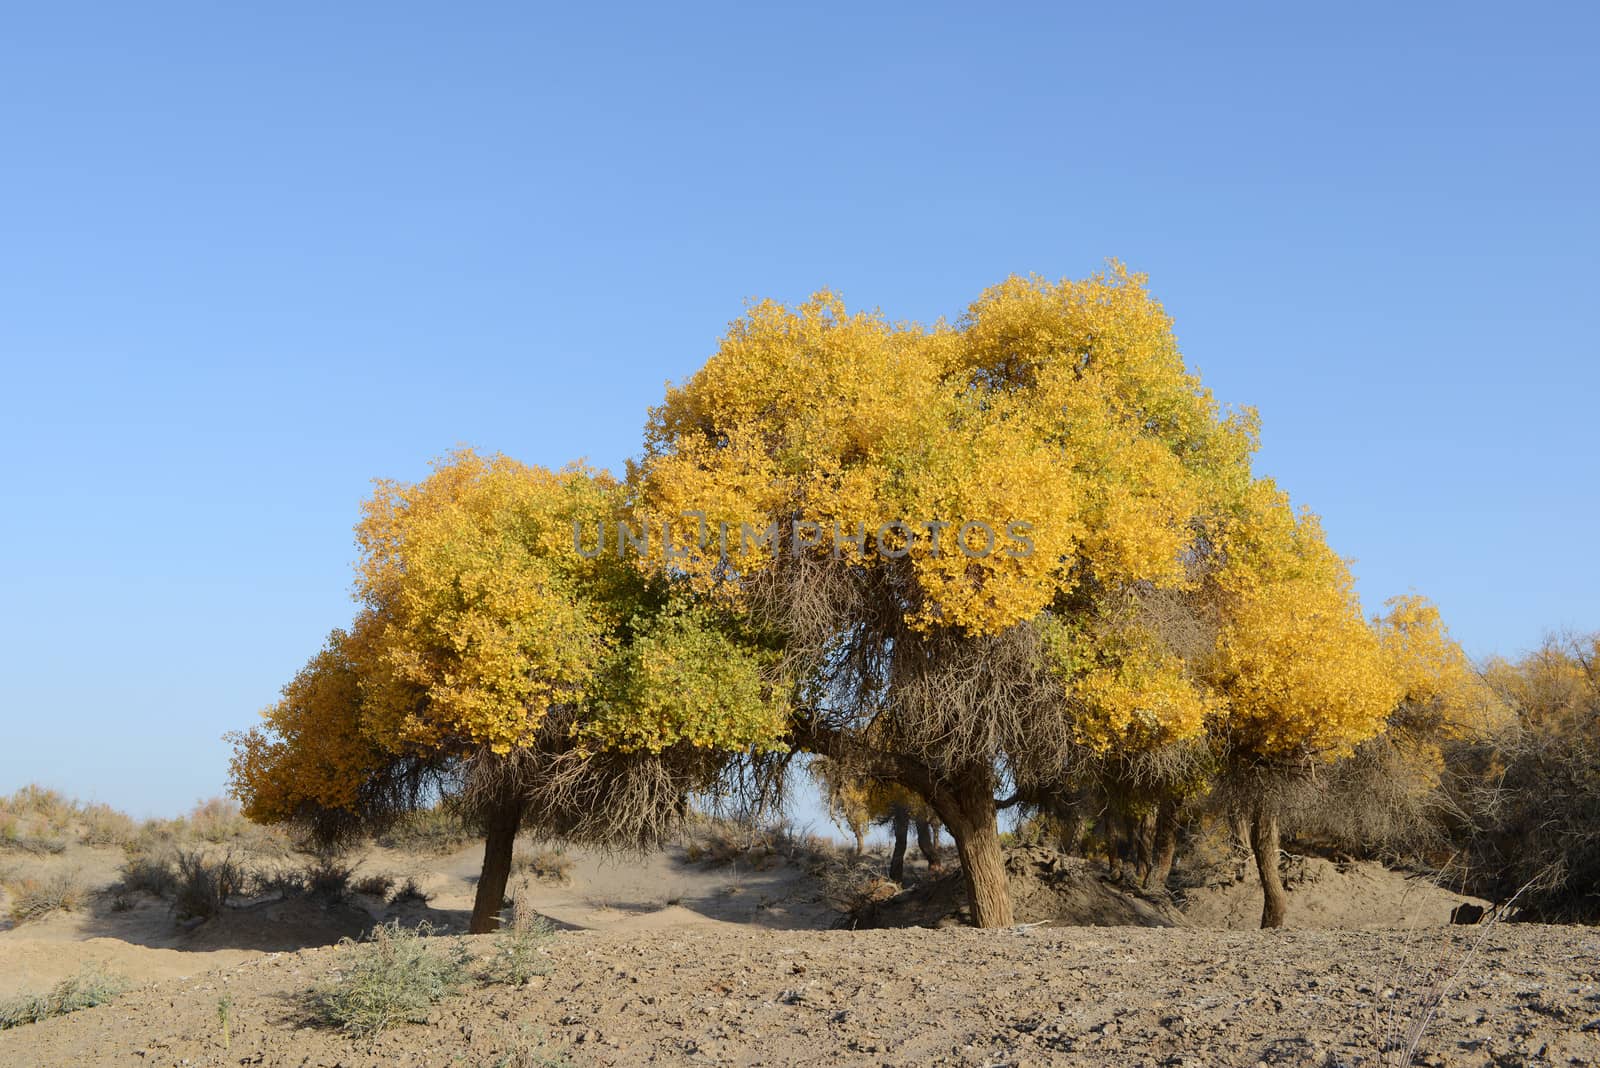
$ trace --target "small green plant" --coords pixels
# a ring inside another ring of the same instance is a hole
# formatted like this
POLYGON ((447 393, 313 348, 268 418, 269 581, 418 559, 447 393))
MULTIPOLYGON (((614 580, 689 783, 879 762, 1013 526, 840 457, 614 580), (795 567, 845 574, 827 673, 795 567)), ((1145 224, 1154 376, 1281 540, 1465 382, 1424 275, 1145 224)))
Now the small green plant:
POLYGON ((487 1068, 572 1068, 573 1062, 565 1049, 551 1049, 542 1038, 533 1041, 525 1028, 516 1046, 508 1052, 489 1062, 487 1068))
POLYGON ((76 873, 62 872, 45 879, 27 878, 9 885, 7 889, 12 899, 8 912, 12 922, 19 924, 39 919, 55 911, 69 911, 77 908, 82 902, 85 893, 83 885, 76 873))
POLYGON ((371 1036, 402 1022, 425 1022, 429 1007, 458 990, 466 980, 468 955, 465 945, 458 943, 452 952, 443 952, 429 945, 432 928, 425 923, 413 929, 403 927, 397 921, 374 928, 363 943, 345 939, 340 943, 353 958, 335 979, 313 991, 314 1008, 323 1021, 355 1036, 371 1036))
POLYGON ((108 1003, 131 986, 126 979, 90 965, 83 968, 75 975, 62 980, 45 993, 22 994, 0 1002, 0 1031, 108 1003))
POLYGON ((532 909, 514 905, 509 920, 495 937, 493 953, 489 960, 485 975, 488 981, 523 986, 534 978, 549 974, 552 965, 542 951, 555 937, 555 930, 547 919, 532 909))
POLYGON ((222 1046, 225 1052, 230 1048, 231 1042, 232 996, 228 993, 224 993, 217 1001, 217 1012, 221 1033, 222 1046))

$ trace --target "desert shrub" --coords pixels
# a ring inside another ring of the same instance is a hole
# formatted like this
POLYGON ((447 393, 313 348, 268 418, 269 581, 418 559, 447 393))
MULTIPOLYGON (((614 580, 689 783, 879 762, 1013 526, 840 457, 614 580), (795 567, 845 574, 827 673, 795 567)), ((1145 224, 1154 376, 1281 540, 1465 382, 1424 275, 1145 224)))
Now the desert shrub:
POLYGON ((816 834, 797 830, 790 821, 782 819, 761 823, 701 815, 692 820, 684 835, 685 858, 690 862, 715 867, 743 864, 758 870, 774 867, 786 861, 810 867, 831 863, 840 851, 832 841, 816 834))
POLYGON ((411 903, 426 904, 431 897, 420 885, 413 876, 407 878, 390 900, 390 904, 398 905, 411 903))
POLYGON ((548 974, 551 969, 550 961, 542 951, 555 936, 555 929, 546 918, 530 908, 514 904, 509 923, 502 926, 494 941, 494 948, 485 972, 486 980, 517 986, 526 985, 531 979, 548 974))
POLYGON ((125 979, 91 965, 83 968, 76 975, 63 979, 46 993, 24 994, 0 1001, 0 1030, 28 1024, 105 1004, 127 990, 131 984, 125 979))
POLYGON ((5 811, 0 811, 0 847, 10 847, 22 837, 21 819, 16 814, 5 811))
POLYGON ((1446 750, 1444 789, 1457 809, 1451 827, 1453 840, 1464 851, 1464 887, 1501 904, 1515 897, 1517 918, 1554 922, 1600 922, 1600 897, 1593 889, 1600 884, 1600 634, 1586 638, 1552 641, 1518 664, 1492 663, 1484 676, 1515 713, 1515 722, 1489 737, 1465 741, 1446 750))
POLYGON ((395 884, 394 877, 385 873, 374 873, 350 881, 350 889, 356 893, 381 898, 386 898, 395 884))
POLYGON ((96 803, 84 807, 80 815, 80 836, 83 842, 90 845, 111 846, 121 846, 132 840, 136 832, 136 826, 132 818, 104 803, 96 803))
POLYGON ((349 892, 355 864, 346 861, 337 853, 323 853, 315 856, 303 870, 303 881, 306 892, 328 899, 342 898, 349 892))
POLYGON ((79 810, 78 803, 56 790, 46 788, 35 783, 24 786, 0 803, 0 809, 35 822, 54 832, 64 832, 69 829, 79 810))
POLYGON ((178 851, 176 858, 176 886, 174 894, 174 913, 179 920, 213 918, 225 908, 229 899, 247 892, 248 883, 246 870, 229 854, 210 856, 199 850, 178 851))
POLYGON ((403 852, 443 855, 455 852, 478 840, 478 836, 469 829, 452 809, 444 805, 438 805, 432 808, 410 812, 398 820, 378 838, 379 844, 403 852))
POLYGON ((561 849, 549 849, 534 851, 519 848, 513 855, 512 872, 517 873, 528 873, 541 880, 564 883, 569 881, 575 862, 561 849))
POLYGON ((223 797, 214 797, 197 803, 188 816, 188 826, 194 836, 208 842, 219 844, 247 835, 252 826, 243 816, 237 803, 223 797))
POLYGON ((169 853, 190 837, 187 821, 181 818, 172 819, 150 818, 140 823, 128 841, 123 843, 124 851, 131 855, 157 853, 164 851, 169 853))
POLYGON ((410 930, 395 922, 374 928, 365 941, 358 944, 347 938, 340 943, 352 957, 348 966, 312 993, 315 1009, 323 1021, 356 1036, 371 1036, 401 1022, 425 1022, 429 1007, 458 990, 466 980, 467 950, 460 942, 449 953, 428 944, 432 930, 426 923, 410 930))
POLYGON ((123 893, 144 892, 163 898, 172 896, 177 892, 178 879, 174 855, 170 851, 158 853, 140 853, 129 856, 123 864, 117 890, 123 893))
POLYGON ((39 855, 59 855, 67 849, 68 841, 63 837, 26 834, 19 837, 3 840, 0 844, 11 850, 39 855))
POLYGON ((874 905, 898 894, 903 888, 884 876, 874 863, 852 856, 836 855, 833 860, 814 866, 813 872, 818 881, 822 899, 831 908, 848 916, 856 916, 874 905))
POLYGON ((39 919, 55 911, 70 911, 80 906, 85 896, 85 888, 76 873, 60 872, 46 878, 26 878, 6 886, 11 899, 8 913, 13 922, 19 924, 39 919))

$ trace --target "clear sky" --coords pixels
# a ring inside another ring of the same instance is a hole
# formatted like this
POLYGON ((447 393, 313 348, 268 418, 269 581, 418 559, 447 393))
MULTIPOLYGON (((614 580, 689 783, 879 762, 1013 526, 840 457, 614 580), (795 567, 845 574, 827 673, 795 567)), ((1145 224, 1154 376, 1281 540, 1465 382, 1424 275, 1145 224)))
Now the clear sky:
POLYGON ((1409 589, 1435 597, 1470 653, 1526 651, 1551 627, 1600 628, 1596 301, 1600 258, 1597 18, 1592 7, 1425 5, 1014 5, 978 16, 974 8, 730 5, 723 8, 376 4, 169 5, 13 4, 0 31, 0 435, 8 468, 0 501, 0 791, 36 779, 143 814, 174 811, 224 784, 224 730, 248 726, 330 629, 347 621, 356 506, 375 476, 411 479, 458 442, 552 466, 578 456, 621 469, 664 382, 691 374, 750 296, 797 300, 823 285, 899 319, 955 318, 984 287, 1013 272, 1080 277, 1114 256, 1150 275, 1190 361, 1224 402, 1259 406, 1265 423, 1259 467, 1324 516, 1331 541, 1355 564, 1368 608, 1409 589))

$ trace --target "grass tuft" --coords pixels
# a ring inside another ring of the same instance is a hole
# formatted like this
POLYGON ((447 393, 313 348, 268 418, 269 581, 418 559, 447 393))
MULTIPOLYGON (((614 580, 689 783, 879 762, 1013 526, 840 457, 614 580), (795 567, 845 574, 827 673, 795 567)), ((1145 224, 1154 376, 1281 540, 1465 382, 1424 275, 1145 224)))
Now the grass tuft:
POLYGON ((125 979, 91 965, 83 968, 75 975, 62 980, 45 993, 22 994, 0 1002, 0 1031, 109 1003, 132 985, 125 979))
POLYGON ((552 964, 542 951, 555 938, 555 929, 546 918, 530 908, 513 906, 509 922, 503 925, 494 940, 494 948, 484 975, 487 981, 523 987, 534 978, 549 974, 552 964))
POLYGON ((428 944, 433 929, 425 924, 411 930, 396 922, 376 927, 361 944, 345 938, 341 943, 353 957, 349 965, 336 978, 313 991, 314 1007, 322 1021, 355 1036, 368 1037, 404 1022, 425 1022, 430 1006, 457 991, 467 978, 467 949, 460 943, 448 954, 428 944))
POLYGON ((564 1048, 551 1049, 543 1039, 530 1040, 525 1029, 523 1036, 513 1049, 489 1062, 485 1068, 571 1068, 574 1062, 564 1048))

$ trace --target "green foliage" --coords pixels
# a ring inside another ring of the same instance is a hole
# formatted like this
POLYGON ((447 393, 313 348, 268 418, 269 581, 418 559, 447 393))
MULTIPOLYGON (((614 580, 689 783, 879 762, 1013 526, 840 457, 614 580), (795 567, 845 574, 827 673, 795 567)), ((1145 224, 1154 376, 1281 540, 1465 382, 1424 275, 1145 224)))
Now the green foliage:
POLYGON ((316 988, 312 998, 321 1020, 355 1036, 372 1036, 402 1022, 425 1022, 430 1006, 459 990, 467 976, 467 950, 459 943, 452 952, 443 952, 428 943, 432 928, 425 924, 413 929, 403 927, 397 921, 374 928, 365 942, 341 941, 351 960, 333 980, 316 988))
POLYGON ((91 965, 83 968, 75 975, 62 980, 45 993, 22 994, 0 1002, 0 1030, 40 1021, 108 1003, 128 989, 131 984, 125 979, 91 965))
POLYGON ((229 1049, 231 1044, 232 1000, 231 994, 224 993, 218 1000, 217 1005, 218 1020, 222 1038, 222 1044, 225 1051, 229 1049))

